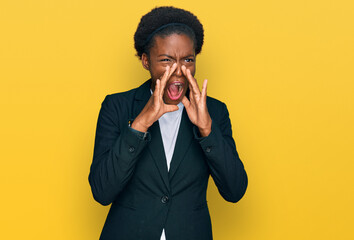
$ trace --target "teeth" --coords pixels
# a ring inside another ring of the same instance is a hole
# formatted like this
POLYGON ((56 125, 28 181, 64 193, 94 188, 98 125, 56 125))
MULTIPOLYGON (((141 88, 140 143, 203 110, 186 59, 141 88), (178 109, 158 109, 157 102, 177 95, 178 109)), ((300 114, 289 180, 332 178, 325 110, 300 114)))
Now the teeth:
POLYGON ((178 92, 180 92, 183 88, 183 83, 177 82, 171 84, 173 84, 173 85, 178 87, 178 92))
POLYGON ((183 83, 179 82, 173 82, 175 83, 171 83, 171 85, 178 87, 178 92, 181 92, 183 89, 183 83))

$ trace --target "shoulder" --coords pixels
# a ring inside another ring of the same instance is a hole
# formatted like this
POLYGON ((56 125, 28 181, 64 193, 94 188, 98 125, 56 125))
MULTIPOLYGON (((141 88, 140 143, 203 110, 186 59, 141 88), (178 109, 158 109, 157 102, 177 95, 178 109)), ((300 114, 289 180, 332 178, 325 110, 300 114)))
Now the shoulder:
POLYGON ((207 97, 207 103, 208 107, 220 107, 225 105, 226 104, 221 101, 215 98, 208 96, 207 97))
POLYGON ((136 90, 137 89, 133 89, 124 92, 114 93, 106 95, 101 105, 101 112, 105 112, 113 117, 114 116, 120 116, 128 114, 130 111, 131 106, 133 102, 136 90))
POLYGON ((135 97, 136 92, 138 88, 135 88, 127 91, 115 93, 109 94, 105 97, 104 102, 109 102, 115 104, 124 104, 128 102, 131 102, 135 97))
POLYGON ((207 96, 207 104, 208 110, 210 115, 215 118, 216 117, 220 117, 226 114, 227 115, 228 115, 228 111, 225 103, 219 100, 212 97, 207 96))
POLYGON ((112 107, 120 108, 124 108, 132 105, 135 99, 139 100, 144 99, 149 97, 150 93, 149 88, 150 90, 150 81, 148 80, 140 86, 136 88, 126 91, 107 95, 102 103, 106 103, 105 102, 112 107))
POLYGON ((138 87, 127 91, 116 93, 110 94, 106 96, 102 103, 100 112, 100 116, 108 118, 117 123, 122 122, 126 122, 130 119, 134 119, 137 106, 141 106, 137 103, 144 101, 149 98, 150 92, 150 83, 151 82, 147 81, 138 87))
POLYGON ((101 105, 101 111, 105 111, 105 110, 115 115, 118 113, 122 114, 123 113, 128 113, 129 111, 129 107, 131 104, 134 98, 134 89, 124 92, 110 94, 105 97, 101 105))

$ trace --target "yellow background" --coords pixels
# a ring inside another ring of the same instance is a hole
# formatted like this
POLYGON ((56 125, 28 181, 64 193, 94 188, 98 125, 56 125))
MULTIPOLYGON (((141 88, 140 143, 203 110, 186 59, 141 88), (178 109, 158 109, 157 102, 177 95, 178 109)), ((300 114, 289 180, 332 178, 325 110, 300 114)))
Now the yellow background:
POLYGON ((0 239, 98 239, 109 208, 101 206, 93 200, 87 180, 93 152, 95 128, 99 109, 105 95, 137 87, 149 77, 137 58, 133 46, 133 35, 141 16, 155 6, 172 5, 190 10, 197 15, 205 27, 205 45, 197 60, 197 77, 200 83, 206 77, 209 81, 208 94, 225 102, 229 110, 238 150, 249 176, 249 187, 243 199, 237 204, 226 203, 219 195, 212 181, 207 195, 212 217, 214 238, 218 240, 335 239, 353 239, 354 209, 354 69, 354 3, 350 0, 310 0, 184 1, 131 1, 123 2, 115 0, 1 0, 0 5, 0 122, 0 192, 0 239))

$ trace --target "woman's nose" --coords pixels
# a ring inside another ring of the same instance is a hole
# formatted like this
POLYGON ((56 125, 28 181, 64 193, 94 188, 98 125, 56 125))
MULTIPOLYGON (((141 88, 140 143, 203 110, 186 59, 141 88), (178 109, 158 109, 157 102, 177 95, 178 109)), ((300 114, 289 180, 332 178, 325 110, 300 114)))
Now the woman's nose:
POLYGON ((182 64, 178 63, 177 62, 177 66, 175 71, 174 74, 179 77, 182 76, 183 73, 181 68, 182 66, 182 64))

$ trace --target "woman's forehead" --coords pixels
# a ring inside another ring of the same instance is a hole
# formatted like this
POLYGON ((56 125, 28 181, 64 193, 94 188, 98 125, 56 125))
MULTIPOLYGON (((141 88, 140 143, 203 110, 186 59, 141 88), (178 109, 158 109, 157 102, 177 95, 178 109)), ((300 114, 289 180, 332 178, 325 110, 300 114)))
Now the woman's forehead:
POLYGON ((158 36, 155 37, 155 39, 154 44, 150 51, 150 53, 160 55, 164 54, 171 55, 179 54, 177 55, 194 55, 195 50, 194 47, 194 43, 192 39, 186 35, 184 34, 172 34, 164 37, 158 36))

